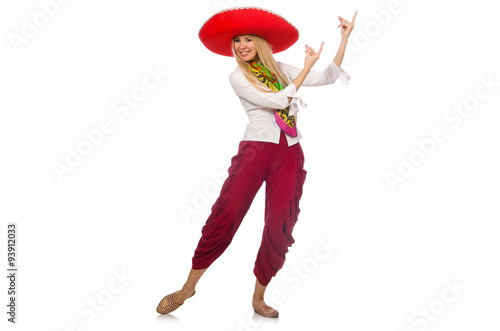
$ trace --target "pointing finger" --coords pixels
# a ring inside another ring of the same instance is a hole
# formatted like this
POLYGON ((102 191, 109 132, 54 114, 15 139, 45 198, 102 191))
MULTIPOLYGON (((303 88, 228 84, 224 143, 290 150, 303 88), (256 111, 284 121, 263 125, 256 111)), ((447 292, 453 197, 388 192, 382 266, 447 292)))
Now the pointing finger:
POLYGON ((323 41, 319 49, 317 54, 319 54, 317 55, 321 54, 323 47, 324 43, 323 41))
POLYGON ((356 16, 358 11, 356 11, 354 15, 352 20, 352 24, 356 23, 355 22, 356 16))

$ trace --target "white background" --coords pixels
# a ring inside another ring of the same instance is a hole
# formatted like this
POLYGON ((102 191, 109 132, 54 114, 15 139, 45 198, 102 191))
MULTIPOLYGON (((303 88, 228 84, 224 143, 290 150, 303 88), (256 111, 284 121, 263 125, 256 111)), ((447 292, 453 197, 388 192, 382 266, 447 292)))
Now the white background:
POLYGON ((2 329, 55 331, 72 330, 253 330, 262 329, 285 330, 498 330, 500 283, 498 226, 500 186, 499 129, 500 82, 498 36, 500 25, 491 1, 389 1, 196 1, 67 1, 35 34, 16 47, 11 41, 13 35, 22 36, 23 26, 42 12, 40 0, 1 3, 0 120, 0 203, 1 263, 6 270, 6 223, 18 222, 18 324, 7 323, 7 278, 1 281, 2 329), (296 241, 287 256, 285 265, 268 287, 267 301, 280 311, 279 319, 264 321, 253 313, 251 301, 255 279, 252 271, 263 228, 264 196, 262 187, 230 247, 205 274, 198 285, 196 295, 172 315, 159 317, 154 308, 163 296, 180 288, 187 276, 202 227, 218 194, 212 191, 218 182, 209 175, 227 171, 248 120, 227 79, 236 66, 234 59, 213 54, 202 45, 197 36, 200 27, 215 11, 232 6, 262 6, 281 14, 301 30, 299 42, 275 59, 300 67, 303 63, 305 42, 316 48, 325 40, 325 48, 315 68, 322 71, 333 59, 340 41, 337 15, 350 19, 359 10, 342 67, 352 78, 348 86, 336 82, 333 86, 300 89, 299 93, 309 106, 299 115, 307 176, 294 235, 296 241), (54 161, 64 164, 70 147, 74 149, 86 139, 82 132, 96 129, 103 118, 112 120, 114 131, 103 135, 102 142, 59 180, 53 168, 54 161), (148 66, 169 73, 123 120, 112 108, 114 102, 142 84, 148 66), (477 88, 484 96, 458 127, 443 118, 453 106, 475 101, 477 88), (420 160, 415 140, 429 139, 436 128, 448 138, 420 160), (421 163, 391 188, 383 174, 397 173, 401 161, 412 156, 421 163), (491 93, 482 86, 481 79, 497 82, 491 93), (336 242, 338 247, 328 251, 319 242, 336 242), (129 280, 117 281, 115 273, 124 273, 129 280), (454 291, 447 290, 449 283, 460 284, 454 291), (88 303, 97 297, 95 309, 88 303))

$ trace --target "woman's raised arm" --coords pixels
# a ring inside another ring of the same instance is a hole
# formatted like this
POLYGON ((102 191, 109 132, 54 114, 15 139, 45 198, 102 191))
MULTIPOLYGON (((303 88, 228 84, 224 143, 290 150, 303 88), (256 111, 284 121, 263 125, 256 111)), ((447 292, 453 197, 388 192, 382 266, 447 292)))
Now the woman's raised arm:
MULTIPOLYGON (((320 47, 321 48, 317 52, 306 44, 306 48, 305 53, 306 51, 306 57, 304 61, 304 67, 303 69, 292 82, 295 86, 297 91, 303 83, 305 79, 317 61, 318 60, 323 48, 324 42, 323 42, 320 47)), ((288 101, 291 102, 292 98, 288 97, 288 101)))
POLYGON ((340 67, 344 56, 348 39, 352 30, 353 30, 355 22, 357 11, 356 11, 353 17, 352 22, 350 22, 340 16, 338 16, 340 23, 338 27, 342 27, 341 29, 341 33, 342 39, 337 53, 334 59, 334 63, 339 67, 340 67))

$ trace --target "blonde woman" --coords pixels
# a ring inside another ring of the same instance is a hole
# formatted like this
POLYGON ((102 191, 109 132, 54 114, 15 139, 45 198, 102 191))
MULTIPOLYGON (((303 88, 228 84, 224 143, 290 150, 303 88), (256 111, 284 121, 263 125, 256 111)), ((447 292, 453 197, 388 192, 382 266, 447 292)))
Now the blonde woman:
POLYGON ((195 294, 195 287, 204 272, 227 248, 262 184, 266 181, 265 202, 265 222, 261 245, 257 254, 254 270, 256 279, 252 305, 255 312, 265 317, 277 317, 279 312, 264 302, 264 293, 270 281, 284 265, 286 253, 294 242, 292 232, 300 211, 299 204, 307 172, 304 168, 304 155, 299 141, 303 137, 297 127, 298 103, 303 110, 307 105, 296 94, 301 86, 319 86, 332 84, 340 77, 342 83, 346 85, 351 77, 340 67, 349 36, 354 26, 356 12, 351 22, 339 16, 342 40, 338 51, 332 63, 323 71, 312 70, 322 51, 323 43, 317 51, 307 45, 303 69, 275 61, 273 54, 287 49, 299 39, 298 29, 279 15, 261 8, 246 7, 228 9, 213 15, 200 29, 199 36, 204 45, 214 53, 235 58, 239 66, 230 75, 230 82, 249 118, 249 123, 239 144, 238 152, 231 160, 227 178, 223 184, 220 195, 213 205, 211 214, 202 229, 202 235, 193 255, 192 268, 182 289, 166 296, 158 304, 157 313, 167 314, 173 311, 195 294))

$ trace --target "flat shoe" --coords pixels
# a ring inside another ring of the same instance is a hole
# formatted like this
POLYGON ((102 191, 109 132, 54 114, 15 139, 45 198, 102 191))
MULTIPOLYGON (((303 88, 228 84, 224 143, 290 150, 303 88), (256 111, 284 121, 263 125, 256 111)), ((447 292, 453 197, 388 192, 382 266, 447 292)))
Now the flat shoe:
MULTIPOLYGON (((180 304, 179 304, 174 301, 174 296, 180 291, 176 291, 176 292, 169 294, 162 299, 158 305, 156 311, 160 314, 168 314, 174 311, 178 308, 184 303, 180 304)), ((191 298, 196 292, 196 291, 190 296, 191 298)))
POLYGON ((261 306, 258 310, 254 309, 255 312, 264 317, 274 318, 279 316, 279 312, 273 308, 264 304, 265 305, 261 306))

